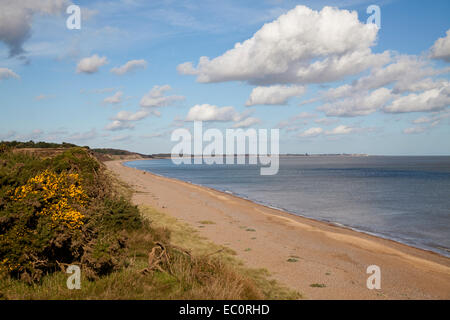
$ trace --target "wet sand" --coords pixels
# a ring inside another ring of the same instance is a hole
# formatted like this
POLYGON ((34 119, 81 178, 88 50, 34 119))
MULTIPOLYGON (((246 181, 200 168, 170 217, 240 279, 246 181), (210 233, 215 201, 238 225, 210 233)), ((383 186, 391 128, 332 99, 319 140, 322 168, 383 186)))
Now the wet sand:
POLYGON ((178 180, 159 176, 124 166, 123 160, 105 162, 106 166, 134 189, 133 202, 139 205, 149 205, 198 229, 201 235, 216 243, 230 248, 237 252, 237 257, 249 267, 267 269, 277 281, 298 291, 307 299, 450 299, 450 259, 437 254, 359 232, 266 207, 232 195, 178 180), (369 275, 365 271, 369 265, 378 265, 381 270, 381 290, 369 290, 365 284, 369 275), (325 287, 310 286, 322 283, 325 287), (208 221, 213 223, 203 224, 199 221, 208 221))

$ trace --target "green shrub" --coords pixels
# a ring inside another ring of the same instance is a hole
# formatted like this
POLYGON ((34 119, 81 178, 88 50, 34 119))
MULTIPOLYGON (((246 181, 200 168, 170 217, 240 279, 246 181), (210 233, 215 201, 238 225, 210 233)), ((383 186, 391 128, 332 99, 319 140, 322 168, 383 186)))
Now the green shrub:
POLYGON ((51 158, 43 159, 36 156, 17 153, 4 149, 0 154, 0 271, 29 282, 38 281, 44 275, 58 270, 65 265, 75 263, 80 264, 91 279, 107 274, 122 267, 126 262, 127 232, 146 228, 137 208, 126 199, 115 195, 105 174, 102 165, 83 148, 71 148, 51 158))

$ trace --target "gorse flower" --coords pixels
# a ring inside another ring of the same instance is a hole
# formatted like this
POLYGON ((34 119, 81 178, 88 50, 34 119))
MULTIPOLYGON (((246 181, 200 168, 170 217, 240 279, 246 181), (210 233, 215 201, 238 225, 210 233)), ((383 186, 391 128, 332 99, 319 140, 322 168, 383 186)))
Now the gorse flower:
POLYGON ((81 185, 81 180, 78 174, 64 172, 57 174, 49 170, 45 171, 27 181, 25 185, 18 187, 14 190, 11 200, 18 201, 24 201, 31 195, 35 195, 41 198, 42 205, 37 214, 50 217, 52 221, 51 227, 55 227, 61 224, 71 229, 79 229, 83 224, 83 214, 73 207, 83 208, 87 201, 87 197, 81 185))

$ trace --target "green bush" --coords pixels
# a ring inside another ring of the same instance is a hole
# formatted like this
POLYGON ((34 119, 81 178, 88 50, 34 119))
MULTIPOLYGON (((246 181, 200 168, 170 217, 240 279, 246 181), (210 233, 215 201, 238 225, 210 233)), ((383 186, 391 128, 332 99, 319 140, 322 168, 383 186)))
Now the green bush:
POLYGON ((81 264, 89 278, 95 278, 109 273, 126 264, 127 232, 147 227, 143 221, 136 206, 132 205, 127 199, 115 196, 101 164, 84 148, 71 148, 58 155, 46 159, 14 152, 6 147, 0 154, 0 271, 29 282, 38 281, 44 275, 58 270, 65 265, 74 263, 81 264))

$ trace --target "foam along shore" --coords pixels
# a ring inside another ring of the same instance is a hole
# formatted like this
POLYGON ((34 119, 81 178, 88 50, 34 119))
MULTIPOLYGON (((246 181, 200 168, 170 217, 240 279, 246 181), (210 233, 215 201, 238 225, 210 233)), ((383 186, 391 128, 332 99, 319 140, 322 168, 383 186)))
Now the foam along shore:
POLYGON ((149 205, 198 229, 201 235, 218 244, 226 246, 236 251, 238 257, 249 267, 266 268, 276 280, 298 291, 308 299, 450 299, 450 259, 431 252, 415 248, 399 243, 323 222, 301 217, 251 202, 233 195, 171 178, 167 178, 124 166, 124 160, 104 162, 108 168, 134 189, 133 202, 139 205, 149 205), (372 275, 367 273, 367 268, 373 264, 381 269, 381 289, 367 289, 367 279, 372 275))

